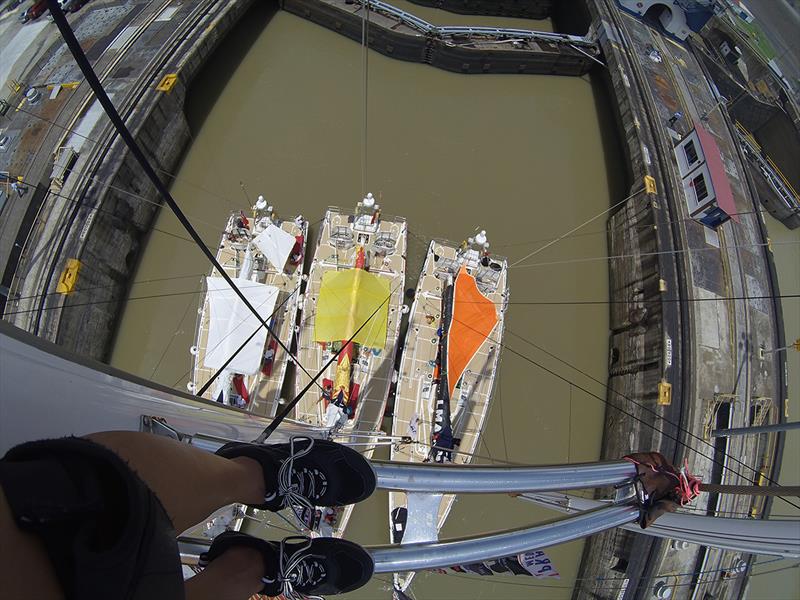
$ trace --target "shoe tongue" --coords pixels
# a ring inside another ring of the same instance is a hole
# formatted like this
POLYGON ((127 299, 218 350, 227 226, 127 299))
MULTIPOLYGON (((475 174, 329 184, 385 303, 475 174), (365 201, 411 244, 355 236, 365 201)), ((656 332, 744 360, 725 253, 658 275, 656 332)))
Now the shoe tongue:
MULTIPOLYGON (((324 584, 336 580, 336 565, 331 561, 315 557, 309 552, 299 565, 293 570, 302 576, 292 585, 296 590, 305 594, 309 593, 313 593, 322 586, 329 587, 324 584)), ((291 554, 302 546, 300 543, 296 545, 286 545, 287 559, 291 554)))

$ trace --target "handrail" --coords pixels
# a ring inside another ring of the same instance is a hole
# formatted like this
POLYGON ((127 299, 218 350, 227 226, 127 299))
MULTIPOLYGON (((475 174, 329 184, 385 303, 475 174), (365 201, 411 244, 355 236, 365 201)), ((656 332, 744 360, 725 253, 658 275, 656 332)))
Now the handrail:
POLYGON ((442 39, 461 36, 474 37, 486 37, 498 39, 505 39, 509 38, 539 40, 555 43, 577 44, 589 47, 597 46, 585 37, 549 32, 511 28, 480 27, 464 26, 436 26, 414 15, 380 0, 354 0, 362 6, 368 5, 371 10, 402 22, 409 27, 429 36, 442 39))
MULTIPOLYGON (((440 542, 429 542, 401 545, 391 545, 366 547, 375 562, 374 574, 429 569, 491 560, 539 549, 581 538, 634 521, 638 518, 638 508, 630 506, 613 506, 603 508, 551 523, 485 535, 471 536, 440 542)), ((210 541, 188 538, 177 538, 182 564, 192 565, 197 563, 200 554, 208 550, 210 541)))
POLYGON ((627 461, 541 466, 494 466, 421 464, 417 463, 396 463, 372 460, 371 463, 377 475, 377 487, 384 489, 411 492, 446 493, 499 493, 596 488, 629 482, 636 474, 636 467, 627 461))
POLYGON ((402 545, 381 546, 368 548, 375 565, 374 573, 384 573, 404 571, 413 571, 480 562, 540 549, 578 539, 635 521, 639 515, 638 508, 631 506, 614 506, 583 513, 571 518, 547 524, 486 535, 473 536, 440 542, 425 542, 402 545))

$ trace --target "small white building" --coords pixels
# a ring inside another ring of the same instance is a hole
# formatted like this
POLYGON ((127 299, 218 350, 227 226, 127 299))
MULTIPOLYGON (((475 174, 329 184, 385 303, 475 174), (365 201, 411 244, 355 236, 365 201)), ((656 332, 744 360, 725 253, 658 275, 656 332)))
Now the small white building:
POLYGON ((730 218, 739 221, 731 188, 718 146, 712 135, 697 124, 694 129, 675 146, 674 151, 682 183, 686 203, 690 216, 708 227, 715 229, 730 218))

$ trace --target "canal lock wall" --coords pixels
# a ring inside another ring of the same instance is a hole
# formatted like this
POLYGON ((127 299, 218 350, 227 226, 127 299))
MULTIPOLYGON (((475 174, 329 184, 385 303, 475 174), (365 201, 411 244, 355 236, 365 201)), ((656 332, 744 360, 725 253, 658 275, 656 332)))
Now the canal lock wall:
MULTIPOLYGON (((159 195, 125 145, 118 136, 93 174, 94 181, 84 197, 99 209, 89 211, 78 234, 82 242, 77 257, 82 262, 79 288, 67 297, 65 304, 74 306, 68 310, 51 310, 43 312, 39 334, 77 353, 107 362, 114 340, 114 333, 138 263, 140 251, 148 236, 160 206, 159 195)), ((249 9, 255 0, 240 0, 233 3, 226 3, 214 20, 181 56, 181 60, 173 71, 179 76, 169 92, 156 91, 158 80, 152 81, 136 103, 136 108, 125 123, 166 185, 172 183, 167 175, 176 169, 192 136, 183 111, 188 88, 219 43, 249 9)), ((66 184, 78 187, 82 181, 76 178, 66 184)), ((72 191, 64 187, 63 195, 70 196, 72 191)), ((56 282, 52 281, 50 291, 54 291, 56 282)))
MULTIPOLYGON (((464 36, 443 38, 426 34, 380 12, 372 10, 369 15, 369 48, 396 59, 427 64, 452 72, 477 74, 538 74, 580 76, 590 71, 597 63, 593 60, 592 47, 588 46, 580 51, 566 43, 539 39, 515 46, 510 43, 484 42, 478 39, 464 36)), ((281 0, 281 8, 361 43, 362 37, 363 18, 360 5, 346 0, 281 0)), ((491 3, 481 3, 488 12, 491 3)), ((499 14, 495 12, 479 14, 499 14)))
MULTIPOLYGON (((685 245, 678 228, 673 229, 668 197, 676 197, 669 178, 661 174, 661 160, 667 160, 668 146, 658 136, 651 122, 646 100, 635 79, 635 66, 626 53, 613 10, 604 0, 589 0, 587 4, 607 68, 594 72, 604 80, 611 95, 630 185, 628 198, 612 209, 607 222, 608 256, 618 257, 609 262, 609 370, 606 395, 607 405, 601 459, 612 460, 634 451, 657 450, 673 461, 676 455, 678 431, 669 422, 682 423, 681 397, 691 375, 681 366, 689 363, 688 348, 679 341, 686 338, 687 316, 681 308, 685 294, 682 267, 674 252, 685 245), (671 383, 671 406, 659 407, 659 383, 671 383), (659 187, 647 189, 647 180, 659 187)), ((659 562, 658 558, 667 546, 660 540, 619 530, 591 536, 585 545, 578 580, 587 582, 574 588, 573 598, 613 597, 630 598, 647 596, 647 590, 639 588, 659 562), (604 578, 616 572, 620 580, 630 581, 627 593, 621 589, 610 590, 604 578)), ((598 490, 604 496, 612 490, 598 490)))

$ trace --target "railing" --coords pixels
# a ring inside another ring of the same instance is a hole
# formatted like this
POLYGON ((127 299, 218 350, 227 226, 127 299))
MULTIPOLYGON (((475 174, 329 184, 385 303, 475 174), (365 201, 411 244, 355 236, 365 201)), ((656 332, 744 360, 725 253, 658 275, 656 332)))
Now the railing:
POLYGON ((737 120, 736 125, 736 131, 741 142, 749 151, 747 154, 758 163, 760 169, 770 185, 789 208, 795 212, 800 212, 800 196, 788 181, 780 170, 769 157, 765 157, 761 155, 761 148, 750 133, 737 120))
POLYGON ((505 40, 509 39, 530 40, 593 47, 597 46, 585 37, 563 34, 522 29, 483 27, 451 26, 446 27, 436 26, 412 14, 379 0, 354 0, 362 6, 367 5, 370 10, 401 22, 407 26, 428 36, 442 39, 460 37, 474 38, 475 37, 505 40))

